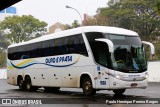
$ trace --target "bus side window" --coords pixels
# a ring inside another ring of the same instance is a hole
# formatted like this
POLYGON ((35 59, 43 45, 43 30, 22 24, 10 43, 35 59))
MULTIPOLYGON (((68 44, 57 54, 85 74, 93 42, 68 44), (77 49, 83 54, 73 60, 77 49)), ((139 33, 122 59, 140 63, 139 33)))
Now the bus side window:
POLYGON ((49 56, 50 56, 50 52, 49 48, 51 43, 51 39, 50 41, 43 41, 42 43, 41 54, 42 52, 42 57, 49 56))
POLYGON ((107 66, 108 65, 107 62, 107 56, 104 48, 102 47, 103 48, 98 48, 98 60, 99 64, 104 65, 102 66, 107 66))
POLYGON ((59 39, 55 39, 52 47, 53 48, 51 51, 53 51, 51 52, 55 55, 59 55, 58 45, 59 47, 58 43, 59 45, 58 40, 59 39), (54 53, 53 50, 54 49, 54 53))
POLYGON ((67 50, 67 46, 68 38, 66 37, 64 38, 63 39, 63 43, 62 48, 63 54, 68 54, 67 50))
POLYGON ((35 58, 36 56, 36 47, 35 43, 34 43, 30 45, 30 58, 35 58))
POLYGON ((20 46, 21 51, 19 51, 20 53, 19 59, 26 59, 30 58, 30 45, 22 45, 24 46, 20 46), (23 49, 23 50, 22 51, 22 49, 23 49))
POLYGON ((42 44, 43 43, 39 42, 37 44, 36 54, 37 52, 36 56, 39 57, 43 56, 42 55, 41 48, 42 48, 42 44))
POLYGON ((58 39, 58 54, 60 55, 67 54, 66 45, 66 41, 67 43, 66 38, 65 36, 64 38, 58 39))
POLYGON ((72 38, 73 42, 72 43, 72 53, 80 54, 86 56, 88 56, 87 49, 86 49, 82 35, 83 34, 76 34, 78 35, 74 35, 72 38))
POLYGON ((54 40, 48 40, 50 41, 45 41, 45 44, 49 45, 45 48, 47 48, 46 51, 48 51, 47 54, 47 56, 53 56, 54 54, 54 40))
POLYGON ((109 54, 108 45, 107 44, 103 42, 99 42, 95 41, 95 39, 100 38, 104 38, 104 35, 102 33, 96 32, 88 32, 90 33, 86 33, 86 36, 89 42, 91 49, 92 50, 95 61, 101 65, 109 67, 108 66, 109 58, 109 54))
POLYGON ((68 49, 67 50, 69 54, 74 53, 75 53, 74 50, 75 52, 74 45, 74 40, 71 36, 70 38, 69 36, 67 46, 68 49))
POLYGON ((23 55, 22 54, 21 59, 26 59, 30 58, 29 55, 23 55))
POLYGON ((95 45, 95 51, 94 49, 95 52, 94 53, 96 57, 95 58, 96 61, 100 64, 104 66, 108 66, 108 62, 109 58, 108 59, 109 54, 108 49, 108 45, 106 43, 100 42, 96 42, 95 45))
POLYGON ((82 36, 81 34, 78 39, 78 53, 84 55, 84 56, 88 56, 88 53, 82 36))

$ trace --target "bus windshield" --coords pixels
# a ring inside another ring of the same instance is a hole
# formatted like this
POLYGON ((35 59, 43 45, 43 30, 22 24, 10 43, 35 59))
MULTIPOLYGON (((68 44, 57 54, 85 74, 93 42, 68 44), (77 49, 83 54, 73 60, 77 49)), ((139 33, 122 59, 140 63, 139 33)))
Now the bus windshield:
POLYGON ((147 70, 147 63, 143 45, 138 35, 132 35, 134 36, 126 35, 121 35, 104 33, 94 32, 85 33, 88 40, 93 53, 94 58, 97 63, 110 69, 111 69, 127 73, 132 72, 130 73, 143 72, 147 70), (98 41, 97 41, 94 39, 104 38, 108 39, 112 41, 114 46, 114 51, 110 53, 109 54, 109 49, 107 43, 98 41))
POLYGON ((144 52, 144 48, 140 39, 139 36, 127 36, 121 35, 107 34, 106 37, 112 41, 114 45, 114 51, 115 52, 111 53, 111 64, 113 69, 124 72, 142 72, 147 70, 147 64, 146 57, 144 52))

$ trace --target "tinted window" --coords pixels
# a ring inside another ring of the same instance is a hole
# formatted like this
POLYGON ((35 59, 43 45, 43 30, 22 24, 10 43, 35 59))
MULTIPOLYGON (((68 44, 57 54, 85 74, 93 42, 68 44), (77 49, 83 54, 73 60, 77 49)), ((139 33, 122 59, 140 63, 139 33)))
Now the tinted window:
POLYGON ((18 51, 17 50, 18 54, 17 56, 19 57, 15 59, 25 59, 30 58, 30 45, 26 45, 24 46, 20 46, 20 48, 17 47, 17 49, 21 49, 18 51), (24 49, 24 47, 25 47, 25 48, 24 49))
POLYGON ((104 38, 103 34, 101 33, 96 32, 92 32, 90 33, 86 33, 86 36, 88 40, 93 54, 95 61, 101 65, 102 65, 107 67, 111 65, 107 65, 110 63, 108 63, 110 58, 109 59, 110 53, 109 55, 108 45, 107 44, 103 42, 95 41, 95 39, 100 38, 104 38))
POLYGON ((113 43, 115 45, 136 45, 140 46, 141 45, 141 41, 139 37, 140 36, 130 36, 124 35, 110 34, 106 34, 106 37, 110 36, 109 37, 109 38, 113 43))
POLYGON ((87 56, 88 56, 88 55, 84 41, 81 35, 77 35, 75 36, 74 37, 74 52, 80 54, 87 56))
POLYGON ((38 42, 38 43, 29 44, 30 46, 30 58, 41 57, 42 55, 43 54, 41 48, 42 50, 42 42, 38 42))
POLYGON ((77 34, 77 35, 68 36, 68 37, 59 38, 51 40, 44 41, 35 43, 29 44, 8 49, 8 58, 11 60, 25 59, 30 58, 42 57, 49 56, 59 55, 68 54, 79 54, 83 55, 88 56, 88 54, 85 46, 84 41, 81 34, 77 34))
POLYGON ((62 38, 56 39, 55 38, 54 48, 55 50, 54 55, 70 54, 75 54, 73 53, 78 54, 79 54, 83 55, 88 56, 88 54, 85 46, 84 41, 81 34, 77 34, 79 35, 74 35, 62 38))

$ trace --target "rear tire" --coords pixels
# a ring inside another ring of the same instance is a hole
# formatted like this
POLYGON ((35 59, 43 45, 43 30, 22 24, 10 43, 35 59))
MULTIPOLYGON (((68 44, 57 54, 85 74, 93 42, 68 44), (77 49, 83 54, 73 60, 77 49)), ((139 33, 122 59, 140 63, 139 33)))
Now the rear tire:
POLYGON ((117 90, 113 90, 113 91, 115 94, 120 95, 124 93, 126 89, 115 89, 117 90))
POLYGON ((19 79, 18 77, 18 85, 20 90, 25 90, 25 85, 23 80, 21 76, 19 79))
POLYGON ((91 96, 96 94, 96 90, 94 88, 93 90, 92 82, 90 78, 85 78, 82 84, 83 93, 86 95, 87 95, 91 96))
POLYGON ((37 87, 32 86, 32 83, 30 77, 26 77, 25 84, 25 89, 28 91, 35 91, 39 88, 37 87))

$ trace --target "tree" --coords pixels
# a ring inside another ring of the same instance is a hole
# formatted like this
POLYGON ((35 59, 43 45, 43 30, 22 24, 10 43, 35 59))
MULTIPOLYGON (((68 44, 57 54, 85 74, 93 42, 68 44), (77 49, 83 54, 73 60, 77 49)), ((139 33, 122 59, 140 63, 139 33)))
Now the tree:
POLYGON ((0 31, 0 69, 2 67, 6 67, 6 50, 9 44, 9 43, 6 37, 4 36, 2 31, 0 31))
POLYGON ((159 15, 160 15, 160 0, 157 0, 156 8, 159 15))
POLYGON ((108 7, 98 9, 98 15, 102 17, 107 17, 109 21, 108 20, 108 25, 113 26, 121 27, 124 28, 133 30, 139 33, 141 37, 147 38, 152 35, 156 33, 158 28, 159 30, 160 24, 160 16, 158 16, 157 11, 155 8, 157 0, 120 0, 120 1, 115 3, 113 0, 110 0, 109 4, 108 2, 108 7))
POLYGON ((16 43, 29 40, 40 36, 45 34, 47 30, 45 27, 47 26, 47 23, 42 21, 40 21, 32 16, 31 15, 27 16, 28 15, 24 15, 20 16, 10 16, 5 18, 0 24, 0 28, 8 32, 6 34, 7 38, 11 41, 9 42, 16 43))
POLYGON ((2 67, 6 67, 6 51, 4 50, 0 52, 0 69, 2 67))
POLYGON ((84 25, 87 26, 96 25, 97 23, 97 19, 93 17, 88 17, 85 22, 84 25))
POLYGON ((73 27, 71 25, 67 24, 65 26, 66 31, 68 29, 72 29, 73 27))
POLYGON ((71 25, 67 24, 65 26, 66 31, 67 29, 71 29, 76 28, 82 26, 77 22, 79 21, 75 20, 74 21, 71 25))
POLYGON ((82 26, 77 22, 79 21, 75 20, 74 21, 72 24, 73 29, 74 28, 82 26))
POLYGON ((1 51, 7 48, 9 44, 9 41, 8 40, 4 35, 2 31, 0 31, 0 54, 1 52, 1 51))

